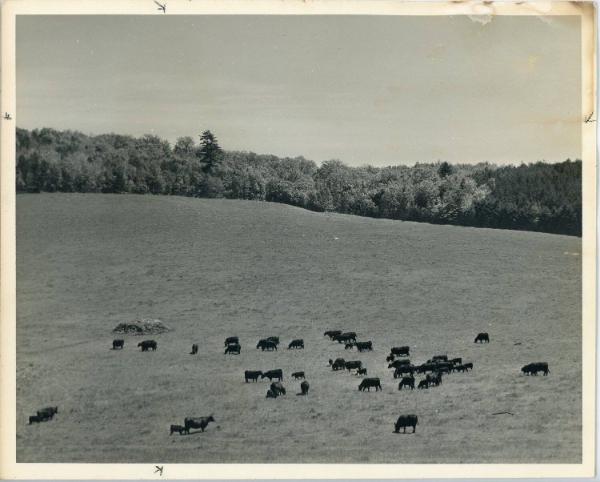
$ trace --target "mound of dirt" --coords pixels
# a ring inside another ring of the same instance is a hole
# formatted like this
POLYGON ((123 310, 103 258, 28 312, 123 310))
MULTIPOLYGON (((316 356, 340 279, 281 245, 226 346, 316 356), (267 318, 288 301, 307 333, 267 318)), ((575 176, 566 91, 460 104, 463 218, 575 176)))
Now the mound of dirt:
POLYGON ((162 334, 171 330, 161 320, 155 319, 142 319, 128 322, 119 323, 112 331, 113 333, 137 335, 162 334))

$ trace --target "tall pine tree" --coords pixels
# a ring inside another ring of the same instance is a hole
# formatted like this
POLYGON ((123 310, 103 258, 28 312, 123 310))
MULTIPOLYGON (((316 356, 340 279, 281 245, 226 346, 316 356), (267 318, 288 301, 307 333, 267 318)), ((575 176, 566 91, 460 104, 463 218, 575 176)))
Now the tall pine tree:
POLYGON ((200 137, 200 160, 202 164, 202 170, 206 173, 211 173, 220 162, 223 154, 222 150, 218 143, 216 138, 210 130, 205 130, 200 137))

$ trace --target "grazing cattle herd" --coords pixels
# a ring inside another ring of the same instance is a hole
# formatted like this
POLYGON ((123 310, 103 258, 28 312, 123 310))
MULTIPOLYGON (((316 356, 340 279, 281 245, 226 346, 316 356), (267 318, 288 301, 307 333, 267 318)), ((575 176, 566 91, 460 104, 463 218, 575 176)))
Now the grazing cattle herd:
MULTIPOLYGON (((400 379, 398 390, 417 388, 423 390, 442 385, 444 376, 456 372, 464 373, 473 369, 473 362, 463 363, 462 357, 450 358, 446 355, 436 355, 421 364, 414 364, 407 358, 410 354, 410 346, 397 346, 391 348, 386 360, 389 369, 393 369, 393 379, 400 379), (415 374, 426 376, 416 383, 415 374)), ((283 385, 284 375, 282 369, 272 369, 267 371, 255 370, 245 370, 244 375, 245 382, 257 382, 268 377, 270 384, 265 397, 274 399, 287 394, 283 385)), ((359 352, 374 350, 372 341, 357 341, 357 334, 353 332, 343 332, 339 330, 330 330, 323 334, 332 341, 343 343, 346 350, 356 347, 359 352)), ((206 417, 185 417, 183 425, 170 425, 170 435, 176 432, 181 435, 190 434, 190 428, 204 432, 210 422, 215 422, 213 415, 206 417)), ((341 357, 334 360, 330 359, 328 363, 332 371, 356 371, 357 376, 367 375, 367 369, 360 360, 347 361, 341 357)), ((411 433, 415 433, 418 420, 417 414, 400 415, 394 425, 394 432, 398 434, 401 428, 405 434, 407 427, 413 427, 411 433)), ((29 424, 52 420, 59 410, 56 406, 42 408, 29 418, 29 424)), ((550 373, 547 362, 534 362, 521 367, 521 372, 526 375, 536 375, 541 371, 545 377, 550 373)), ((374 388, 375 392, 384 390, 379 377, 362 378, 357 390, 364 392, 374 388)), ((225 354, 241 355, 241 345, 238 335, 225 338, 225 354)), ((265 351, 276 351, 280 342, 279 337, 273 336, 258 340, 256 348, 265 351)), ((302 380, 299 395, 308 396, 309 385, 304 371, 296 371, 290 375, 295 381, 302 380)), ((157 342, 153 340, 145 340, 137 343, 142 352, 157 351, 157 342)), ((304 349, 304 339, 294 339, 288 344, 288 349, 304 349)), ((489 333, 479 333, 474 340, 475 343, 490 343, 489 333)), ((115 339, 112 343, 112 350, 123 350, 125 343, 123 339, 115 339)), ((198 354, 198 344, 193 344, 190 355, 198 354)))

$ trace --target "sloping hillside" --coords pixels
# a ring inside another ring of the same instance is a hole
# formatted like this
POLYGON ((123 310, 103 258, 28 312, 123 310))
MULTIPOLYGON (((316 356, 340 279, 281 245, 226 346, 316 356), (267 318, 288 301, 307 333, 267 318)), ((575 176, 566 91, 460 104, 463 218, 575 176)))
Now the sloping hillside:
POLYGON ((432 225, 311 212, 284 205, 257 202, 126 195, 38 194, 17 196, 17 461, 22 462, 381 462, 577 462, 581 456, 581 375, 580 238, 544 234, 432 225), (450 374, 439 388, 399 392, 385 360, 391 346, 410 345, 412 363, 421 363, 439 352, 474 363, 473 372, 450 374), (112 330, 119 322, 151 317, 163 320, 173 330, 153 337, 159 344, 157 352, 139 353, 139 337, 126 336, 123 351, 111 351, 112 330), (358 392, 359 376, 330 370, 326 362, 339 356, 363 361, 370 375, 382 378, 383 392, 358 392), (265 400, 268 382, 244 383, 243 370, 264 370, 282 367, 288 394, 275 400, 265 400), (360 340, 373 340, 373 353, 350 352, 322 335, 328 329, 356 330, 360 340), (213 413, 216 420, 203 434, 169 436, 169 424, 213 413), (415 436, 393 434, 393 422, 402 413, 416 413, 420 419, 415 436), (46 405, 59 405, 59 413, 52 422, 27 426, 28 416, 46 405), (552 373, 547 377, 524 377, 519 367, 533 361, 548 361, 552 373), (283 348, 273 353, 255 350, 257 339, 271 335, 281 336, 283 348), (223 356, 223 338, 238 334, 242 345, 241 356, 223 356), (311 387, 308 397, 296 396, 300 385, 288 375, 304 369, 311 387), (474 335, 482 331, 490 332, 491 344, 473 344, 474 335), (288 341, 303 337, 306 350, 286 350, 288 341), (197 356, 188 355, 193 342, 201 347, 197 356), (491 415, 507 410, 515 415, 491 415))

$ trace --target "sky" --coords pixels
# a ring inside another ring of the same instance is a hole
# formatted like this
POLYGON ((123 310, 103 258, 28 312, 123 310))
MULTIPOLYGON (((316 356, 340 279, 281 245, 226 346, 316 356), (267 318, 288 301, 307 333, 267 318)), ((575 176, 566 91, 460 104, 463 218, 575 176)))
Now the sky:
POLYGON ((581 157, 581 73, 579 17, 493 17, 491 21, 463 16, 155 16, 19 16, 17 20, 17 126, 29 129, 45 127, 77 130, 89 134, 115 133, 135 135, 154 134, 173 142, 182 135, 195 137, 210 128, 223 148, 284 156, 303 156, 318 162, 336 158, 350 165, 387 165, 444 160, 454 163, 492 162, 501 164, 540 161, 556 162, 581 157))

